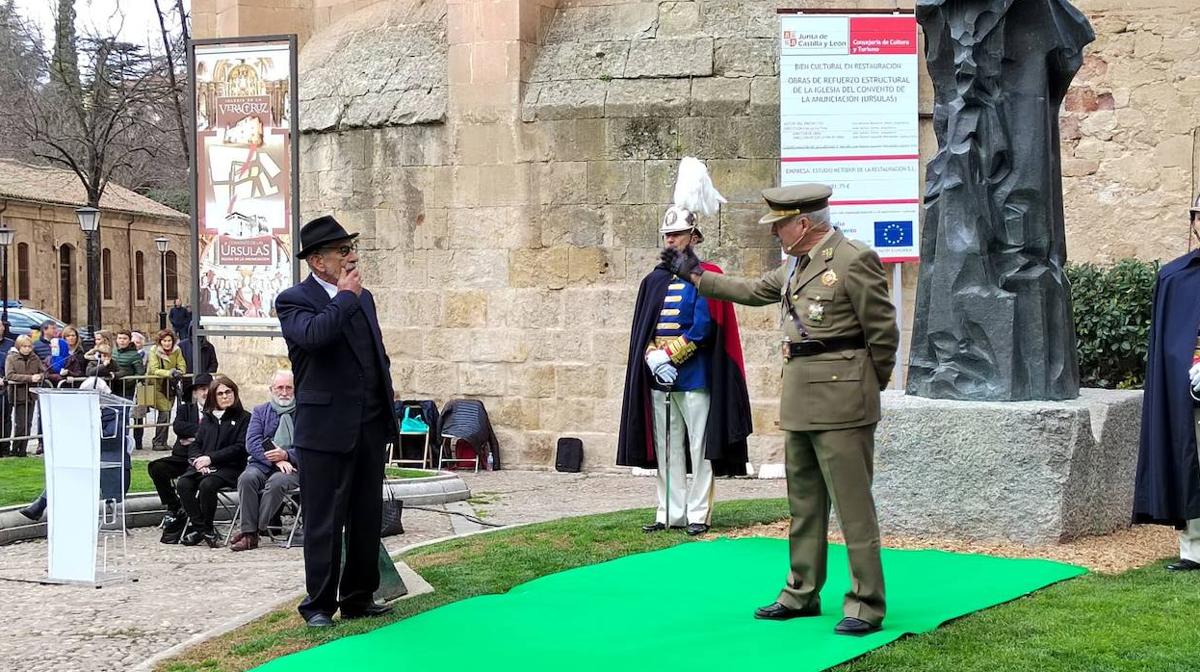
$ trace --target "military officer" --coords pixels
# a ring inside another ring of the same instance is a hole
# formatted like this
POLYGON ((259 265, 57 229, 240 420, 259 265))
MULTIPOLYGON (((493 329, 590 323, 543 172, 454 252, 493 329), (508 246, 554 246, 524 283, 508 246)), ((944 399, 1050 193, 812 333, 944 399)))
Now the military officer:
POLYGON ((828 203, 832 190, 826 185, 806 184, 764 190, 763 195, 771 211, 759 223, 770 226, 788 261, 757 280, 746 280, 704 271, 691 251, 663 250, 663 257, 675 274, 696 284, 701 295, 748 305, 781 303, 783 376, 780 424, 785 433, 785 461, 792 523, 789 532, 791 574, 775 603, 755 611, 756 618, 778 620, 819 615, 820 592, 826 578, 827 530, 831 503, 836 508, 848 553, 853 584, 843 603, 844 616, 835 629, 838 634, 863 635, 879 630, 886 611, 878 525, 871 491, 875 427, 880 417, 880 391, 886 388, 894 367, 899 335, 882 263, 870 246, 847 238, 831 224, 828 203))

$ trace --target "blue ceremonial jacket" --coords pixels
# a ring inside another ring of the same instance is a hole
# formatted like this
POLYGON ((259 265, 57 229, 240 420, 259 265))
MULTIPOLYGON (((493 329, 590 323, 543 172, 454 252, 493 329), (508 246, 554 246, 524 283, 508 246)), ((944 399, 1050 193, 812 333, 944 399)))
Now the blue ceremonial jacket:
POLYGON ((707 300, 699 295, 693 284, 676 279, 668 285, 654 334, 656 343, 662 348, 664 343, 682 337, 685 343, 682 347, 687 358, 677 363, 678 377, 672 389, 676 391, 690 391, 708 388, 710 359, 707 355, 709 337, 712 331, 712 321, 707 300))

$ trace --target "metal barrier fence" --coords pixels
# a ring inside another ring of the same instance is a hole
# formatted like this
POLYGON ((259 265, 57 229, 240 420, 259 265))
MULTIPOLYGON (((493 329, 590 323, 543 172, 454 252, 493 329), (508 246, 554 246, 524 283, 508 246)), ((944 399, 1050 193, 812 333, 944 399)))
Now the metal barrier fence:
MULTIPOLYGON (((45 436, 40 431, 30 431, 41 426, 36 409, 36 390, 51 388, 79 388, 92 377, 62 377, 56 386, 44 377, 42 383, 20 383, 3 381, 3 394, 0 399, 0 446, 5 447, 0 452, 5 452, 13 443, 40 440, 45 436), (14 435, 25 420, 29 425, 24 434, 14 435), (16 398, 27 399, 24 404, 14 403, 16 398)), ((177 378, 147 375, 125 376, 113 379, 101 378, 114 394, 136 401, 149 383, 165 384, 173 407, 166 413, 166 420, 156 417, 156 422, 150 423, 145 421, 153 407, 142 405, 138 408, 147 409, 142 421, 128 424, 129 429, 154 429, 170 426, 175 403, 183 395, 183 387, 195 374, 183 374, 177 378)))

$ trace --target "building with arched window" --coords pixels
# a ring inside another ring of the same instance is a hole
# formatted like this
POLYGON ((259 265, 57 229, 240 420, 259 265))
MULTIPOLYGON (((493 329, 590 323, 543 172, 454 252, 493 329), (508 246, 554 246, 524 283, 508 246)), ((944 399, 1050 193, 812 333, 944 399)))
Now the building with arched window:
MULTIPOLYGON (((87 272, 87 241, 79 226, 74 210, 86 204, 85 192, 76 175, 70 171, 0 159, 0 222, 16 231, 7 255, 8 298, 53 315, 66 323, 87 324, 88 277, 87 272)), ((179 294, 180 277, 189 278, 190 245, 188 216, 110 182, 100 204, 101 215, 97 261, 97 290, 101 298, 101 329, 129 328, 151 333, 157 330, 164 273, 159 264, 166 263, 167 305, 179 294), (169 238, 169 251, 164 260, 157 251, 154 240, 161 235, 169 238)), ((3 285, 4 259, 0 255, 0 290, 3 285)))

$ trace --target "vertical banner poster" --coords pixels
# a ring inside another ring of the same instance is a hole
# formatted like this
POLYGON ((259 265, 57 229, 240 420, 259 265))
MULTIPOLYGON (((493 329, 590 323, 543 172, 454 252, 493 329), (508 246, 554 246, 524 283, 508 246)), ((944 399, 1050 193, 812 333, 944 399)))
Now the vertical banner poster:
POLYGON ((293 242, 298 161, 293 151, 296 128, 292 95, 295 84, 294 42, 285 39, 265 42, 207 41, 194 43, 192 74, 194 85, 195 155, 198 297, 195 309, 203 329, 279 328, 274 308, 275 297, 294 282, 293 242))
POLYGON ((832 186, 831 217, 848 237, 871 244, 885 263, 918 260, 919 171, 917 22, 913 15, 784 15, 781 20, 780 94, 781 150, 781 185, 817 182, 832 186))

